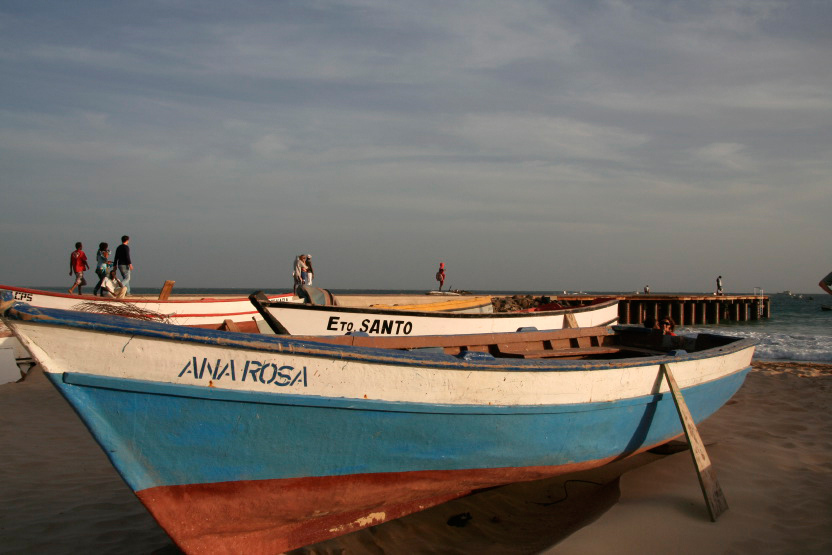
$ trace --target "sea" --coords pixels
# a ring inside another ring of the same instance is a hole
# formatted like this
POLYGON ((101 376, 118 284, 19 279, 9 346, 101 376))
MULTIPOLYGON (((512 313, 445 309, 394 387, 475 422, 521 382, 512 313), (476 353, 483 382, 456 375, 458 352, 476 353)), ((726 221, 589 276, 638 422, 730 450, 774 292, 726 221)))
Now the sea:
MULTIPOLYGON (((786 292, 769 295, 771 302, 771 318, 745 322, 723 322, 717 325, 702 325, 676 328, 677 334, 693 334, 704 332, 751 338, 758 341, 754 359, 778 361, 802 361, 832 363, 832 310, 822 310, 823 306, 832 307, 832 297, 820 291, 816 294, 809 293, 799 294, 786 292)), ((235 295, 246 297, 258 288, 178 288, 173 293, 184 295, 235 295)), ((424 290, 337 289, 336 289, 328 289, 334 294, 424 294, 424 290)), ((468 291, 472 294, 495 295, 556 295, 560 292, 544 291, 468 291)), ((159 289, 135 287, 132 293, 151 295, 158 294, 159 289)), ((592 295, 632 294, 632 292, 585 292, 592 295)), ((281 289, 259 288, 269 293, 286 292, 281 289)), ((41 289, 64 292, 66 288, 44 287, 41 289)))

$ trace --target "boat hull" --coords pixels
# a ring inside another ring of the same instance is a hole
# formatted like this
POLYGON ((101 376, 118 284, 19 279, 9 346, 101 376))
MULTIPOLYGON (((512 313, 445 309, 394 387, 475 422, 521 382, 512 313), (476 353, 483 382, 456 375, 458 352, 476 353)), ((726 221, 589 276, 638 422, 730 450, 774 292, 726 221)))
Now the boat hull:
POLYGON ((513 332, 523 329, 554 330, 572 327, 593 327, 614 325, 618 320, 618 301, 610 301, 588 306, 540 312, 504 313, 487 314, 439 313, 415 311, 384 310, 262 302, 252 298, 266 321, 275 320, 279 323, 277 331, 293 335, 328 336, 362 333, 374 336, 411 336, 476 334, 513 332))
POLYGON ((178 545, 187 552, 279 552, 383 522, 466 494, 475 489, 596 467, 662 443, 683 432, 660 365, 670 364, 695 419, 700 422, 721 407, 740 387, 749 367, 754 344, 742 341, 715 350, 635 360, 587 361, 464 360, 451 356, 343 347, 297 340, 182 328, 99 316, 26 308, 15 312, 9 324, 40 363, 52 383, 74 407, 121 475, 178 545))
MULTIPOLYGON (((80 305, 118 306, 120 304, 127 304, 150 313, 158 314, 160 319, 165 318, 170 324, 217 329, 227 320, 234 322, 241 331, 258 332, 256 321, 260 316, 247 297, 237 298, 209 298, 160 300, 136 297, 114 300, 88 295, 77 295, 0 285, 0 294, 6 292, 15 301, 39 307, 67 310, 79 310, 80 305)), ((270 302, 290 302, 295 299, 292 293, 276 295, 269 295, 270 302)))

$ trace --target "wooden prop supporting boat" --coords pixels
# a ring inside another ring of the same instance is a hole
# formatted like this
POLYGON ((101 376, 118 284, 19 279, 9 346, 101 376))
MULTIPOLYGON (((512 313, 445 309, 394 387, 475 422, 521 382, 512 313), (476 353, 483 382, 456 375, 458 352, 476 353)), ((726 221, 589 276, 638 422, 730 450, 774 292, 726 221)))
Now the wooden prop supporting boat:
POLYGON ((613 300, 583 307, 565 308, 550 311, 483 314, 457 313, 440 313, 411 310, 407 311, 303 304, 273 303, 260 292, 255 292, 250 297, 251 302, 261 314, 264 322, 270 325, 273 333, 279 334, 327 336, 361 332, 371 335, 393 336, 448 335, 514 332, 525 329, 550 330, 572 327, 590 327, 611 325, 617 323, 618 317, 617 301, 613 300))
POLYGON ((750 340, 702 334, 695 338, 660 336, 642 328, 623 327, 429 337, 289 337, 231 333, 15 304, 5 310, 4 320, 38 361, 52 383, 75 409, 131 488, 182 550, 189 553, 277 553, 387 521, 465 495, 471 490, 594 468, 667 442, 683 432, 663 369, 670 367, 695 423, 713 414, 739 389, 748 371, 754 347, 750 340))

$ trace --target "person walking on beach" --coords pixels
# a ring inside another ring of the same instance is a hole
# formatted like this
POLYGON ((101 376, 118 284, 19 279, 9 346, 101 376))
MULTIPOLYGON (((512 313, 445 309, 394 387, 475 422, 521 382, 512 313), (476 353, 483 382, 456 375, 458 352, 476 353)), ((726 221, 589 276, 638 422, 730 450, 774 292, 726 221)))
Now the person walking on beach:
POLYGON ((724 295, 723 288, 722 276, 720 274, 716 280, 716 290, 715 295, 720 296, 724 295))
POLYGON ((311 285, 314 276, 314 272, 311 261, 311 254, 306 254, 305 262, 307 267, 307 271, 306 278, 304 281, 305 285, 311 285))
POLYGON ((100 295, 102 283, 106 277, 111 263, 109 259, 110 253, 108 243, 103 242, 99 244, 99 248, 96 254, 96 265, 95 272, 99 279, 94 288, 93 295, 100 295))
POLYGON ((445 272, 444 263, 440 262, 439 269, 435 277, 436 280, 439 281, 439 291, 441 291, 445 280, 445 272))
POLYGON ((115 256, 113 262, 114 267, 117 267, 122 277, 121 282, 125 290, 126 295, 130 295, 130 285, 131 273, 134 268, 131 259, 129 245, 130 237, 126 235, 121 238, 122 244, 118 246, 115 252, 115 256))
POLYGON ((72 286, 68 291, 68 293, 73 294, 77 285, 79 295, 82 295, 82 287, 87 284, 83 274, 89 268, 86 256, 82 249, 82 242, 76 242, 75 246, 76 250, 71 253, 70 262, 70 268, 69 275, 75 274, 75 280, 72 286))
POLYGON ((832 271, 827 276, 822 279, 818 284, 823 290, 832 295, 832 271))

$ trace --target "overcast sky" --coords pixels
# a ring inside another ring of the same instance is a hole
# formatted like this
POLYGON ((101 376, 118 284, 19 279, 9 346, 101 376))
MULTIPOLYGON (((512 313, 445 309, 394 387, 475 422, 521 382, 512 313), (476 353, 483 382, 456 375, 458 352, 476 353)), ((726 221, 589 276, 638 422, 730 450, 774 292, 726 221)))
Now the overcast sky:
POLYGON ((184 287, 290 288, 294 255, 311 252, 320 288, 430 289, 440 260, 447 265, 447 287, 477 290, 599 290, 711 291, 720 273, 729 292, 790 290, 823 294, 815 284, 832 269, 832 4, 829 0, 603 1, 282 1, 146 0, 141 2, 4 0, 0 5, 0 115, 1 283, 22 286, 70 286, 69 255, 79 240, 92 260, 101 240, 115 247, 123 234, 131 235, 135 287, 160 287, 167 278, 184 287))

